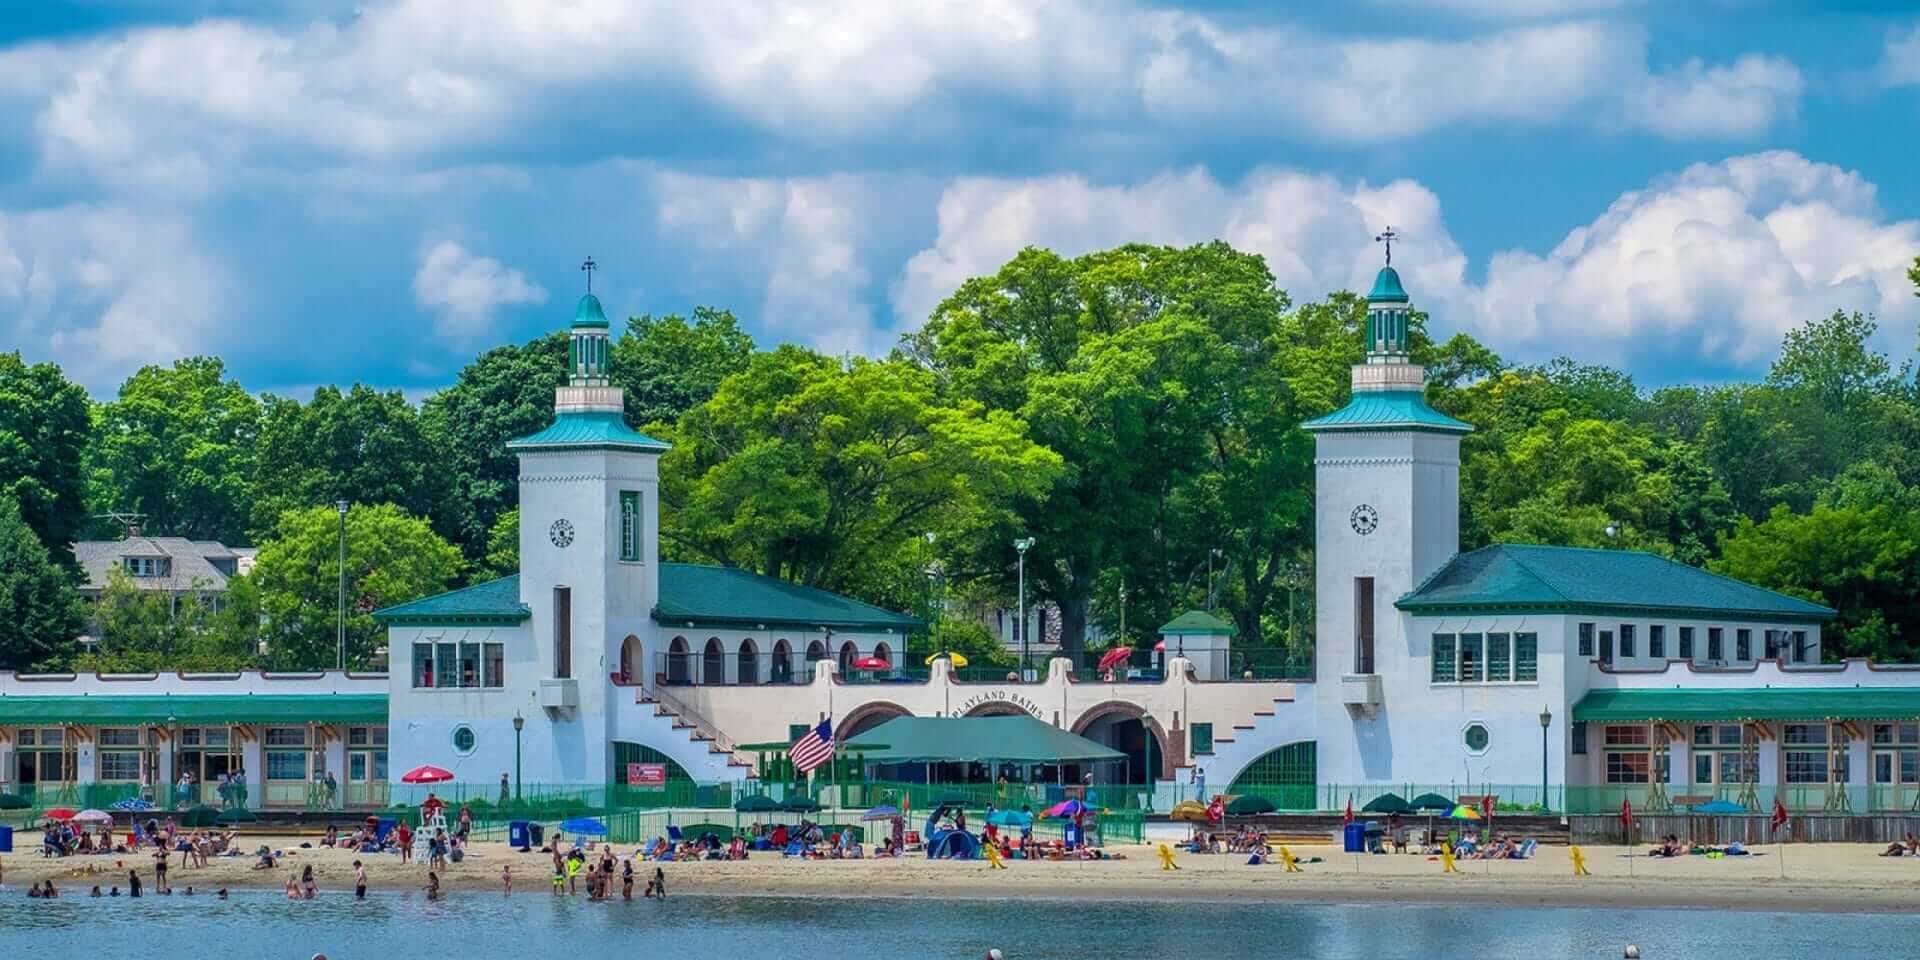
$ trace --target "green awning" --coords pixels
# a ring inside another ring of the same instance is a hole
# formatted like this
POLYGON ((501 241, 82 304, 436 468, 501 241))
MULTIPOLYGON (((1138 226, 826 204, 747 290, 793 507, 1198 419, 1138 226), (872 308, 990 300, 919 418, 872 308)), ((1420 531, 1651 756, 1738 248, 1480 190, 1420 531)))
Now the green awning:
POLYGON ((388 717, 387 694, 238 694, 216 695, 191 694, 133 695, 101 694, 97 695, 0 695, 0 726, 34 726, 67 723, 94 726, 165 724, 170 719, 182 725, 216 725, 232 723, 357 723, 386 724, 388 717))
POLYGON ((1661 721, 1700 722, 1755 720, 1797 721, 1856 720, 1910 720, 1920 716, 1920 688, 1783 688, 1778 687, 1713 689, 1595 690, 1586 694, 1576 705, 1572 714, 1575 721, 1624 723, 1661 721))
POLYGON ((845 749, 863 749, 862 760, 880 763, 957 761, 976 762, 1001 761, 1035 763, 1123 759, 1125 754, 1026 715, 956 718, 897 717, 845 742, 845 749))

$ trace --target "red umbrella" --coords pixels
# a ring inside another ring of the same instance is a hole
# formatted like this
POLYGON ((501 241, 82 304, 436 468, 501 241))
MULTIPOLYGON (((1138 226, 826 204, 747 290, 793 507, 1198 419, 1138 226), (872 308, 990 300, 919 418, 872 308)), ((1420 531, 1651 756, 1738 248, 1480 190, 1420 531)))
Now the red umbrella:
POLYGON ((411 784, 431 784, 451 781, 456 777, 453 773, 445 769, 430 765, 423 765, 407 772, 402 776, 401 782, 411 784))
POLYGON ((851 665, 854 669, 879 671, 890 670, 891 664, 885 659, 874 656, 869 656, 854 660, 851 665))
POLYGON ((1157 642, 1153 648, 1154 652, 1165 652, 1166 647, 1164 639, 1157 642))
POLYGON ((1103 655, 1098 662, 1097 669, 1103 671, 1127 663, 1132 653, 1132 647, 1119 647, 1110 650, 1103 655))
POLYGON ((60 807, 45 811, 44 816, 49 819, 62 821, 71 820, 76 816, 76 812, 70 808, 60 807))

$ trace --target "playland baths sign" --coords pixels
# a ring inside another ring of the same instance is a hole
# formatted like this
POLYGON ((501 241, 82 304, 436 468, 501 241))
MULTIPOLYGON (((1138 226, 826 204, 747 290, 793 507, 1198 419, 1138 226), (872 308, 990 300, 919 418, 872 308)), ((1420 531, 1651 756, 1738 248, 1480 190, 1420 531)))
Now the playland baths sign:
POLYGON ((1042 719, 1042 709, 1040 705, 1026 697, 1003 690, 993 690, 976 694, 961 703, 953 713, 957 716, 966 716, 978 708, 990 704, 1003 704, 1023 710, 1037 719, 1042 719))

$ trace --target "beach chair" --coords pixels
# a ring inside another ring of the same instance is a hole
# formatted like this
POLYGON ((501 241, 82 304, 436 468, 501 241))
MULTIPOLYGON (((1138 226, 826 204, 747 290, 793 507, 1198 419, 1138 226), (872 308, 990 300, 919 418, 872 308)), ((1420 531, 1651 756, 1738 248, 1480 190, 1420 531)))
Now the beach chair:
POLYGON ((677 846, 685 841, 684 833, 679 826, 670 824, 667 827, 667 836, 670 842, 677 846))
POLYGON ((1530 838, 1526 838, 1518 847, 1513 859, 1531 859, 1536 850, 1538 845, 1537 840, 1530 838))
POLYGON ((910 830, 905 832, 903 840, 905 849, 910 850, 920 850, 924 849, 924 844, 920 836, 917 831, 910 830))

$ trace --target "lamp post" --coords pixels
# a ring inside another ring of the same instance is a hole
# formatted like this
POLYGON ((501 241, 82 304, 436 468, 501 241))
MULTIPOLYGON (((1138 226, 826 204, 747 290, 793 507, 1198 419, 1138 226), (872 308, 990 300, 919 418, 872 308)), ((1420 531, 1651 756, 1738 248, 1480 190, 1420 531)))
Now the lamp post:
POLYGON ((1542 733, 1542 792, 1541 809, 1543 814, 1550 811, 1548 787, 1549 754, 1548 747, 1548 732, 1552 719, 1552 713, 1544 705, 1539 717, 1542 733))
POLYGON ((343 499, 336 502, 339 518, 338 598, 337 635, 338 655, 337 668, 344 672, 346 639, 345 625, 346 605, 346 521, 350 506, 349 501, 343 499))
POLYGON ((1017 626, 1021 641, 1021 677, 1024 682, 1027 678, 1027 672, 1029 663, 1028 626, 1025 617, 1024 558, 1028 550, 1034 545, 1035 541, 1032 537, 1017 538, 1013 543, 1018 555, 1018 597, 1017 626))
POLYGON ((514 797, 517 802, 521 797, 521 737, 525 722, 524 717, 517 713, 512 722, 516 737, 515 748, 514 797))

